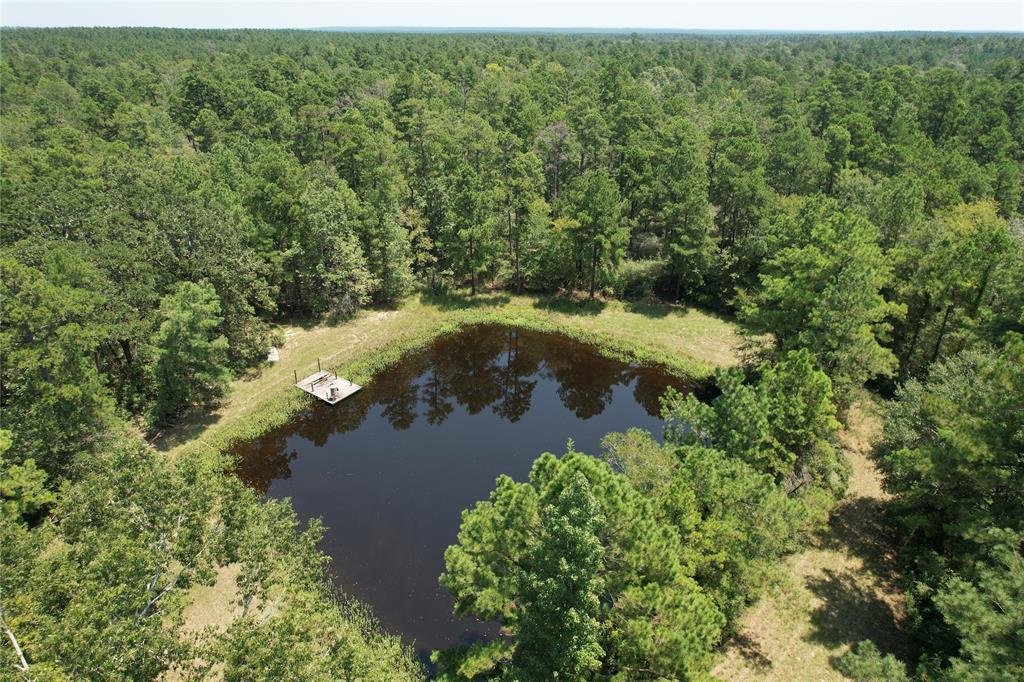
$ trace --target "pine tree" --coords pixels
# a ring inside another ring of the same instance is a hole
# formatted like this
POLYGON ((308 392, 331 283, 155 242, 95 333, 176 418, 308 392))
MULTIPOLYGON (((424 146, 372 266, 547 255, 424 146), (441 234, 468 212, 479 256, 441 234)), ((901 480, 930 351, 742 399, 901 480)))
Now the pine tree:
POLYGON ((658 157, 665 160, 657 170, 658 183, 655 190, 657 206, 656 219, 663 229, 665 249, 669 262, 669 269, 675 281, 677 298, 685 294, 693 295, 703 284, 714 258, 715 242, 711 235, 711 211, 708 199, 708 181, 706 167, 706 151, 702 146, 696 129, 683 118, 673 118, 662 132, 664 147, 658 157))
POLYGON ((851 212, 838 212, 830 201, 812 201, 801 212, 797 219, 785 227, 781 247, 765 265, 758 290, 741 301, 740 320, 752 334, 774 334, 775 349, 783 352, 804 347, 813 355, 815 362, 832 380, 837 400, 841 404, 849 400, 854 389, 876 375, 891 375, 896 366, 896 357, 881 342, 886 340, 891 327, 889 318, 903 314, 904 307, 887 301, 881 292, 890 275, 889 263, 878 244, 878 229, 864 218, 851 212))
POLYGON ((594 170, 586 173, 573 188, 571 202, 571 213, 578 222, 576 237, 578 252, 589 283, 589 295, 592 300, 595 294, 599 270, 606 265, 616 263, 628 238, 628 230, 620 223, 621 203, 618 189, 611 177, 603 170, 594 170))
POLYGON ((657 514, 650 500, 602 461, 571 450, 561 460, 547 453, 535 461, 528 483, 517 483, 503 475, 488 500, 465 512, 457 543, 445 552, 446 571, 440 581, 454 597, 456 613, 498 620, 513 634, 511 662, 506 647, 475 647, 447 652, 437 657, 446 672, 507 674, 509 679, 528 680, 591 679, 598 668, 631 680, 635 674, 673 679, 699 677, 711 667, 711 650, 721 634, 722 615, 697 583, 687 577, 688 567, 680 562, 685 553, 676 530, 657 514), (659 644, 673 642, 669 650, 659 644))
POLYGON ((158 387, 154 415, 156 421, 163 422, 192 405, 209 403, 225 393, 230 376, 227 366, 228 342, 224 336, 216 333, 221 322, 219 299, 210 283, 181 282, 173 293, 161 300, 160 315, 163 321, 153 339, 156 355, 153 372, 158 387))
POLYGON ((530 561, 535 570, 523 576, 521 595, 518 643, 513 662, 526 679, 578 679, 599 668, 604 652, 599 642, 601 627, 598 619, 603 581, 600 575, 605 551, 595 531, 601 526, 600 511, 585 477, 578 471, 569 484, 543 514, 543 526, 539 540, 532 549, 530 561))

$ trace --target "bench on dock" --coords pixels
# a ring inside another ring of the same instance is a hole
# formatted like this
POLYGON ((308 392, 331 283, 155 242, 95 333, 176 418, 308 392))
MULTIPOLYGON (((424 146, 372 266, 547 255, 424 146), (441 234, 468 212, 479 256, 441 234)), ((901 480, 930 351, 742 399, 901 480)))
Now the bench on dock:
POLYGON ((361 386, 355 384, 332 373, 321 370, 295 383, 295 386, 308 393, 330 404, 335 404, 348 397, 360 390, 361 386))

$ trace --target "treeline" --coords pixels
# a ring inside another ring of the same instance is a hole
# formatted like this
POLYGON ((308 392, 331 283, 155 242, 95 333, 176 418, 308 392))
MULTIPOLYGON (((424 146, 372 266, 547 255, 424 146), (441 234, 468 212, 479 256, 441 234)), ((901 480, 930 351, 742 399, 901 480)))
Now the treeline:
MULTIPOLYGON (((402 652, 315 580, 300 580, 268 556, 249 558, 260 589, 232 634, 189 643, 180 626, 181 592, 242 551, 238 533, 274 524, 282 541, 306 548, 286 507, 266 508, 228 483, 197 501, 185 493, 192 466, 217 477, 226 465, 213 455, 161 465, 123 430, 127 418, 151 433, 223 395, 229 378, 265 357, 277 319, 344 317, 369 304, 388 305, 418 288, 473 293, 486 287, 677 300, 733 312, 752 336, 767 341, 750 378, 724 373, 713 407, 669 399, 664 446, 634 434, 608 445, 609 467, 580 456, 540 460, 529 484, 500 483, 493 499, 466 517, 472 531, 450 555, 445 581, 462 611, 502 619, 517 638, 446 656, 442 669, 527 676, 548 665, 570 675, 700 677, 743 604, 757 594, 759 571, 799 544, 843 492, 845 471, 834 445, 835 421, 866 382, 896 397, 880 458, 908 531, 907 568, 925 675, 987 674, 1010 664, 1019 647, 1020 560, 1021 486, 1019 335, 1024 329, 1024 250, 1021 223, 1024 150, 1024 43, 1016 36, 683 37, 679 36, 355 35, 310 32, 119 29, 3 30, 0 207, 3 437, 4 554, 16 568, 1 575, 4 621, 29 657, 68 677, 120 677, 226 659, 231 680, 255 674, 244 663, 257 652, 287 668, 303 660, 329 677, 414 674, 402 652), (104 543, 122 535, 140 551, 113 579, 104 543), (560 594, 550 578, 571 546, 579 581, 560 594), (338 622, 337 643, 314 638, 304 611, 338 622), (71 590, 42 589, 31 579, 64 564, 71 590), (76 659, 59 641, 72 628, 93 647, 92 657, 76 659), (489 552, 513 540, 522 533, 513 567, 491 565, 489 552), (130 470, 139 488, 121 487, 102 467, 130 470), (655 642, 693 632, 666 658, 655 642)), ((900 670, 866 646, 852 668, 900 670)), ((309 548, 280 550, 314 561, 309 548)))
MULTIPOLYGON (((820 248, 793 241, 816 239, 837 259, 852 240, 863 242, 871 273, 837 287, 840 296, 855 287, 882 291, 892 306, 874 306, 864 320, 899 358, 905 378, 965 344, 961 329, 988 325, 992 334, 1015 323, 1021 287, 1005 283, 1012 244, 1003 220, 1021 213, 1024 89, 1017 37, 661 38, 517 36, 386 36, 277 32, 186 32, 139 30, 5 31, 2 217, 4 254, 29 269, 23 274, 59 285, 96 307, 84 345, 120 407, 165 423, 194 402, 189 395, 163 396, 155 371, 162 314, 182 280, 213 288, 217 304, 192 315, 210 320, 227 342, 225 366, 236 371, 261 359, 270 343, 269 321, 281 316, 347 315, 369 302, 391 303, 419 284, 442 290, 488 286, 662 297, 735 310, 792 248, 820 248), (809 227, 820 215, 847 214, 837 235, 811 235, 809 227), (937 284, 950 266, 964 270, 937 284)), ((896 364, 881 357, 867 360, 853 384, 896 364)), ((217 377, 199 376, 196 399, 217 394, 217 377)), ((754 314, 754 326, 774 332, 775 320, 754 314)), ((845 301, 819 301, 838 309, 845 301)))

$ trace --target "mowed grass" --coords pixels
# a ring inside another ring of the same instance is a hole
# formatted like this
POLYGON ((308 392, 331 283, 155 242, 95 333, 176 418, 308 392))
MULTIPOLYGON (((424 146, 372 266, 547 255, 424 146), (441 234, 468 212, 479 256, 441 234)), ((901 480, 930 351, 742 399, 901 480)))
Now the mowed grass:
POLYGON ((740 619, 738 635, 725 648, 714 674, 722 679, 737 682, 751 681, 844 680, 834 664, 853 644, 871 638, 884 653, 892 653, 905 660, 909 652, 908 637, 902 625, 904 618, 904 601, 895 581, 897 576, 891 531, 882 524, 882 509, 888 498, 881 487, 881 476, 867 455, 882 425, 871 402, 866 399, 850 409, 847 429, 839 435, 853 470, 847 495, 833 513, 829 526, 809 548, 786 559, 777 587, 749 608, 740 619))
POLYGON ((595 345, 604 354, 637 362, 662 365, 675 374, 696 379, 707 378, 716 367, 738 364, 743 340, 734 322, 689 307, 661 304, 636 304, 613 301, 578 302, 564 298, 517 296, 499 293, 468 296, 412 295, 392 310, 365 310, 344 323, 286 327, 279 361, 256 368, 232 383, 228 395, 218 408, 189 415, 178 425, 158 435, 152 442, 157 449, 177 455, 185 448, 225 449, 234 441, 251 438, 284 423, 314 400, 294 387, 296 372, 300 379, 316 370, 318 357, 322 366, 358 383, 369 385, 375 372, 401 358, 403 352, 427 344, 435 337, 475 323, 501 323, 545 331, 556 331, 595 345))

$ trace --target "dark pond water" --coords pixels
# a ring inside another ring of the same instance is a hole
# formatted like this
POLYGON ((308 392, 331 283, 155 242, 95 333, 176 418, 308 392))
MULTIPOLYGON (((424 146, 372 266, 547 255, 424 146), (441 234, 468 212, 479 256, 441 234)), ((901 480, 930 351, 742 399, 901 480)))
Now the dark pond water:
POLYGON ((602 435, 636 426, 660 433, 658 400, 668 385, 685 390, 685 384, 653 368, 636 367, 602 357, 589 347, 561 336, 482 325, 438 340, 427 349, 412 353, 357 394, 334 406, 319 403, 282 428, 236 448, 241 478, 266 495, 291 498, 300 518, 321 517, 329 528, 321 548, 332 558, 335 581, 344 592, 370 605, 385 628, 413 644, 421 655, 431 650, 495 635, 496 625, 454 618, 450 596, 436 582, 443 569, 443 551, 456 540, 461 511, 487 497, 500 473, 525 481, 534 458, 545 451, 562 454, 570 437, 578 450, 597 455, 602 435))

